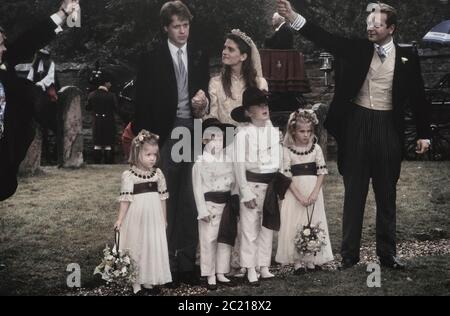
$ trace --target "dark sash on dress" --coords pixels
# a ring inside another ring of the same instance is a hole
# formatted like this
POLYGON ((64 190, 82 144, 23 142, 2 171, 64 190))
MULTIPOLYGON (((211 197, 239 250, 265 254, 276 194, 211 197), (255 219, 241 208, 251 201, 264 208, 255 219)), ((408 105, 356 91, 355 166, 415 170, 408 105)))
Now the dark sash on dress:
POLYGON ((313 175, 317 176, 317 167, 315 162, 311 162, 313 163, 308 163, 292 165, 291 168, 291 172, 293 176, 313 175))
POLYGON ((146 193, 151 192, 158 192, 158 186, 157 182, 146 182, 144 183, 134 184, 134 188, 133 193, 134 195, 146 193))

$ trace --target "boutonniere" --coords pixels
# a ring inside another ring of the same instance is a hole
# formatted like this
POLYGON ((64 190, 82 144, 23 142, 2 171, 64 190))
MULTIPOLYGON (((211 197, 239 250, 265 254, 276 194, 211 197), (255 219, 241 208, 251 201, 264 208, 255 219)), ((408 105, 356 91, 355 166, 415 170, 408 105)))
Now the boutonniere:
POLYGON ((6 65, 5 64, 1 64, 0 66, 0 70, 6 71, 7 69, 6 65))
POLYGON ((407 64, 405 63, 408 62, 408 58, 404 57, 401 57, 401 60, 403 64, 407 64))

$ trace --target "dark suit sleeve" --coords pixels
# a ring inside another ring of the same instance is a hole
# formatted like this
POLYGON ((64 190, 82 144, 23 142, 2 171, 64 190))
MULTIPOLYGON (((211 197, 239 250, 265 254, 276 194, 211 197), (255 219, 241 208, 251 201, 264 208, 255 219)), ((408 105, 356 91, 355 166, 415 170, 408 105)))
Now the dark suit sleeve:
POLYGON ((416 54, 412 54, 410 60, 412 69, 411 72, 411 78, 410 103, 412 107, 412 110, 415 116, 417 133, 419 139, 431 139, 430 116, 430 104, 425 95, 424 85, 419 58, 416 54))
POLYGON ((210 79, 209 62, 209 56, 206 52, 205 50, 202 50, 201 56, 199 61, 198 76, 197 74, 198 78, 197 77, 198 82, 196 86, 196 91, 193 92, 196 93, 199 89, 203 90, 208 100, 209 105, 200 115, 200 116, 204 116, 210 113, 210 104, 211 100, 209 94, 209 83, 210 79))
POLYGON ((17 39, 12 42, 7 44, 7 49, 5 59, 8 62, 9 66, 14 66, 20 63, 29 61, 33 56, 36 51, 42 48, 50 42, 56 35, 55 30, 57 26, 50 17, 49 18, 39 23, 20 35, 17 39))
POLYGON ((204 50, 202 56, 202 57, 200 65, 201 81, 201 88, 205 93, 207 97, 209 102, 210 102, 210 98, 208 90, 209 90, 210 73, 209 68, 209 56, 204 50))
POLYGON ((358 48, 362 40, 351 39, 329 33, 317 25, 312 22, 307 21, 303 27, 298 32, 318 46, 330 52, 335 55, 345 58, 352 58, 360 54, 360 50, 358 48))
POLYGON ((293 35, 289 27, 286 26, 282 28, 281 39, 281 43, 282 48, 280 49, 293 49, 293 35))
POLYGON ((151 64, 150 66, 151 57, 147 54, 145 54, 141 57, 135 83, 136 84, 134 100, 135 107, 135 111, 134 118, 132 124, 132 132, 136 135, 143 129, 150 130, 150 126, 147 126, 146 122, 146 118, 150 117, 151 113, 151 108, 150 107, 151 101, 148 96, 150 95, 147 90, 152 87, 151 64))

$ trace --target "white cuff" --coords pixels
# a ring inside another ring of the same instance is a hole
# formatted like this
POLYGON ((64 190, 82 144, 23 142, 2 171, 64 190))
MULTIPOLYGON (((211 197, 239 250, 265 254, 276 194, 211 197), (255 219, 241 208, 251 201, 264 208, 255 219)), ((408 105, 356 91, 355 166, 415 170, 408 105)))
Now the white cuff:
POLYGON ((306 22, 306 19, 301 15, 297 13, 296 19, 295 19, 293 23, 290 24, 291 28, 292 28, 296 31, 298 31, 303 27, 306 22))
POLYGON ((57 26, 56 30, 55 28, 55 33, 57 34, 63 31, 63 30, 61 26, 63 23, 64 22, 59 15, 55 13, 50 17, 57 26))

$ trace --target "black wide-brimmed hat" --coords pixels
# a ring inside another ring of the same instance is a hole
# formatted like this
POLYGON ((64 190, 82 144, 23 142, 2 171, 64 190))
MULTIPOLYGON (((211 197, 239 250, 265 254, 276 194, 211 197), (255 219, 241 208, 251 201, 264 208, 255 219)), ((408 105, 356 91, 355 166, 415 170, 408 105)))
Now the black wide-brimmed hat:
POLYGON ((251 106, 255 106, 259 105, 264 104, 268 105, 269 99, 269 95, 267 91, 261 90, 255 87, 250 87, 245 90, 243 94, 242 101, 242 106, 235 108, 231 113, 232 119, 238 122, 250 122, 250 117, 246 116, 245 111, 249 109, 251 106))

